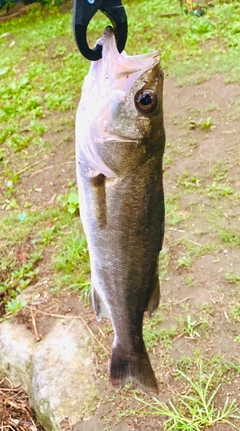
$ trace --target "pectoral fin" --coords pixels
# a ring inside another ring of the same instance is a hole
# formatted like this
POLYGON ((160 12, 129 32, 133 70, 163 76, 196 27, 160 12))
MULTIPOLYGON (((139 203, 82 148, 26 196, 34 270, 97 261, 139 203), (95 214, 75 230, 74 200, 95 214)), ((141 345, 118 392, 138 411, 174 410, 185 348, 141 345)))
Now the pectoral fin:
POLYGON ((99 226, 101 229, 105 227, 106 223, 106 213, 107 215, 106 208, 106 198, 105 181, 106 177, 102 174, 98 174, 97 176, 91 178, 92 199, 93 213, 94 218, 98 221, 99 226))
POLYGON ((92 304, 98 321, 101 321, 102 317, 110 318, 107 308, 99 295, 95 289, 93 285, 92 284, 91 292, 92 300, 92 304))

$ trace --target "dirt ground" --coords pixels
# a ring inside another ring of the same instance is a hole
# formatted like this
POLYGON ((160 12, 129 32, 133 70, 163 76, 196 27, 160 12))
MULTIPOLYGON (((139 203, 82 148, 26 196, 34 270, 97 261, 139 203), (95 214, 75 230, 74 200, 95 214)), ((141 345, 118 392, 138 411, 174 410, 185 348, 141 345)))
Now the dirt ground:
MULTIPOLYGON (((239 334, 239 324, 233 324, 229 318, 228 304, 231 303, 232 287, 222 276, 229 270, 239 271, 240 247, 228 247, 220 243, 219 248, 200 256, 189 266, 177 266, 182 244, 180 240, 187 231, 188 235, 187 241, 193 244, 207 244, 213 239, 218 227, 213 216, 219 209, 219 200, 213 200, 206 194, 195 191, 193 187, 189 193, 184 193, 179 184, 184 172, 188 171, 188 180, 195 177, 200 179, 203 190, 209 186, 213 167, 216 163, 227 163, 230 168, 230 183, 235 190, 240 190, 239 162, 240 140, 240 114, 239 110, 240 88, 238 84, 226 84, 222 74, 214 75, 209 81, 184 87, 179 86, 175 80, 165 77, 164 98, 165 125, 168 144, 165 151, 165 166, 164 181, 166 200, 170 196, 176 196, 180 204, 179 214, 187 216, 177 225, 166 224, 165 246, 170 257, 167 276, 161 287, 161 307, 166 306, 171 301, 170 313, 163 324, 166 329, 182 309, 184 303, 192 313, 198 315, 200 305, 210 303, 213 308, 209 318, 211 337, 198 338, 197 345, 206 358, 215 355, 224 355, 229 361, 239 357, 240 345, 232 340, 239 334), (211 116, 212 126, 203 128, 198 125, 211 116), (194 285, 186 284, 186 278, 194 280, 194 285), (188 217, 189 207, 195 216, 188 217)), ((97 342, 93 340, 95 344, 96 368, 90 371, 96 378, 96 382, 101 398, 92 409, 75 428, 76 431, 101 431, 110 429, 114 431, 140 430, 149 431, 162 431, 164 418, 139 414, 131 415, 131 409, 140 410, 144 407, 134 400, 130 401, 128 387, 116 392, 108 384, 108 368, 113 334, 107 322, 103 321, 103 326, 108 325, 108 331, 103 331, 96 321, 90 305, 85 307, 79 298, 69 292, 56 300, 48 290, 48 271, 43 261, 40 267, 40 277, 36 289, 44 300, 37 309, 35 315, 41 335, 45 335, 55 318, 54 314, 64 315, 69 314, 76 315, 80 314, 92 332, 105 346, 107 354, 99 352, 97 342), (129 415, 121 417, 121 413, 124 409, 129 411, 129 415)), ((31 198, 38 205, 40 199, 42 207, 47 206, 55 195, 61 193, 65 183, 75 179, 74 149, 74 129, 63 131, 69 138, 63 145, 59 145, 54 153, 32 173, 23 177, 21 184, 22 197, 26 195, 28 189, 41 183, 42 194, 33 191, 31 198)), ((159 399, 165 403, 180 390, 174 379, 171 367, 162 367, 161 363, 167 363, 160 341, 150 352, 150 358, 158 380, 160 392, 159 399)), ((227 197, 221 201, 221 213, 226 216, 219 216, 219 222, 225 228, 230 226, 239 229, 240 202, 229 203, 227 197), (235 213, 237 217, 230 217, 230 213, 235 213)), ((174 340, 170 353, 171 359, 175 364, 184 355, 191 355, 196 347, 196 340, 183 335, 174 340)), ((239 401, 240 387, 240 379, 234 379, 229 387, 224 383, 219 394, 219 402, 227 392, 239 401)), ((41 429, 37 423, 23 427, 13 424, 7 428, 4 419, 2 429, 24 430, 41 429)), ((32 332, 32 323, 29 310, 25 309, 18 316, 19 321, 24 321, 32 332)), ((230 431, 230 425, 216 425, 211 431, 230 431)), ((4 400, 5 392, 0 390, 0 400, 4 400)), ((239 292, 235 291, 234 298, 239 300, 239 292)), ((24 421, 29 422, 29 410, 24 421)), ((48 139, 53 138, 50 130, 48 139)))

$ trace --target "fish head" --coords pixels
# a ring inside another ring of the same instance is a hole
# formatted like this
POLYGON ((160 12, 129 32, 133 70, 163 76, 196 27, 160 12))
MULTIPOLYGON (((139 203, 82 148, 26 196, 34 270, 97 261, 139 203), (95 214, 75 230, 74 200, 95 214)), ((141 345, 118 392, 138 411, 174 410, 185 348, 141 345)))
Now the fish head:
POLYGON ((163 73, 159 63, 160 59, 159 51, 140 55, 128 56, 126 52, 118 53, 114 31, 109 26, 105 31, 103 38, 98 43, 102 43, 102 59, 96 62, 91 63, 90 69, 84 83, 81 100, 77 114, 76 128, 77 138, 77 145, 81 150, 91 167, 109 177, 115 177, 125 175, 136 167, 153 149, 163 153, 165 139, 163 121, 162 96, 163 86, 163 73))

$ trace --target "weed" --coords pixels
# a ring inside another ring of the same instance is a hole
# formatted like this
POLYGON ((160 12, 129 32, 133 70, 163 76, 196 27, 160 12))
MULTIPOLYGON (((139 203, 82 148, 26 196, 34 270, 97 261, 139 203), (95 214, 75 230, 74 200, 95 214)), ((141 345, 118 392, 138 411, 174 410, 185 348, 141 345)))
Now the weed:
POLYGON ((240 322, 240 301, 238 302, 231 307, 231 311, 230 316, 232 320, 232 321, 236 322, 240 322))
POLYGON ((160 323, 164 321, 164 317, 160 315, 162 314, 158 311, 154 316, 153 318, 149 319, 145 322, 144 329, 144 338, 146 345, 148 349, 152 349, 158 342, 161 336, 160 331, 160 323))
POLYGON ((203 366, 201 361, 199 367, 199 374, 197 379, 191 378, 180 370, 177 370, 177 374, 183 379, 188 386, 187 393, 178 395, 178 401, 169 401, 168 405, 160 401, 155 396, 153 399, 154 403, 150 403, 139 397, 135 396, 138 401, 150 409, 141 413, 152 415, 156 415, 168 417, 164 424, 165 430, 169 431, 182 430, 200 431, 215 424, 221 423, 225 423, 237 429, 231 421, 233 419, 240 419, 240 412, 236 400, 230 401, 227 396, 223 407, 219 410, 215 405, 215 399, 221 387, 221 383, 217 385, 214 383, 215 371, 208 376, 203 372, 203 366))
POLYGON ((235 272, 232 271, 228 271, 225 275, 226 280, 230 283, 235 283, 239 285, 240 285, 240 272, 233 273, 235 272))
POLYGON ((164 166, 167 167, 165 166, 170 166, 172 164, 172 160, 170 156, 168 155, 164 155, 164 166))
POLYGON ((0 289, 1 299, 1 303, 5 309, 5 310, 14 314, 22 308, 25 304, 16 300, 17 295, 31 283, 37 276, 39 272, 39 268, 37 267, 37 263, 41 258, 41 253, 37 252, 31 255, 27 259, 27 256, 24 251, 23 259, 28 261, 27 262, 19 266, 15 260, 2 259, 0 267, 1 278, 0 289))
POLYGON ((198 144, 197 140, 193 139, 190 139, 188 143, 190 145, 188 146, 194 147, 198 144))
POLYGON ((211 170, 211 175, 214 179, 215 182, 219 182, 226 179, 228 175, 228 171, 229 171, 228 167, 226 164, 226 163, 221 162, 217 162, 213 167, 212 172, 211 170))
POLYGON ((230 195, 234 194, 234 191, 230 185, 226 183, 220 184, 219 182, 215 181, 213 181, 212 185, 207 187, 206 189, 207 193, 208 196, 216 200, 217 200, 222 197, 226 197, 230 195))
POLYGON ((195 175, 196 176, 191 176, 191 174, 187 171, 185 171, 181 176, 178 181, 178 185, 182 186, 187 189, 192 190, 200 187, 201 183, 201 180, 195 175))
POLYGON ((30 129, 34 131, 38 136, 42 136, 45 131, 47 130, 47 126, 46 126, 43 124, 37 119, 34 119, 30 121, 30 129))
POLYGON ((176 319, 181 326, 182 332, 185 335, 193 339, 200 336, 199 331, 198 333, 197 328, 204 322, 197 322, 192 316, 188 315, 187 314, 186 318, 178 317, 176 319))
POLYGON ((47 245, 51 244, 51 242, 55 239, 57 232, 57 230, 56 225, 52 225, 54 226, 49 226, 43 231, 39 233, 40 235, 41 240, 40 238, 41 243, 47 245))
POLYGON ((240 246, 240 238, 238 233, 232 230, 224 228, 220 233, 220 238, 225 242, 230 244, 234 246, 240 246))
POLYGON ((11 269, 12 265, 12 262, 1 262, 1 269, 3 273, 2 277, 4 281, 1 283, 0 288, 1 291, 11 291, 11 294, 16 296, 18 292, 19 293, 37 276, 38 272, 38 267, 35 268, 36 263, 41 259, 41 253, 37 252, 30 256, 28 262, 20 266, 16 269, 11 269))
POLYGON ((196 120, 191 119, 191 117, 189 117, 190 121, 189 125, 189 129, 192 130, 198 128, 200 128, 202 130, 206 130, 210 129, 212 125, 212 121, 211 117, 209 117, 205 120, 201 119, 198 121, 194 121, 196 120))
POLYGON ((175 325, 171 325, 173 326, 169 326, 166 328, 161 328, 159 335, 159 338, 162 342, 165 349, 167 349, 171 347, 172 345, 172 341, 177 337, 179 328, 175 325))
POLYGON ((75 222, 73 225, 73 232, 66 232, 59 248, 54 255, 53 263, 54 267, 58 272, 55 276, 55 284, 58 288, 62 286, 80 291, 86 297, 88 296, 90 288, 90 283, 88 280, 88 276, 90 272, 89 259, 86 239, 79 226, 80 222, 75 222))
POLYGON ((188 276, 188 275, 184 277, 185 282, 187 286, 193 286, 194 284, 194 277, 188 276))
POLYGON ((168 196, 165 202, 165 206, 167 215, 166 219, 169 226, 174 226, 181 225, 182 222, 189 217, 190 213, 186 211, 185 212, 181 210, 179 202, 179 196, 174 194, 168 196))
POLYGON ((14 315, 15 314, 23 308, 27 303, 27 301, 20 301, 20 302, 15 299, 12 298, 10 301, 7 301, 6 306, 6 311, 14 315))
POLYGON ((182 253, 182 254, 178 259, 176 269, 179 269, 181 267, 190 267, 193 261, 193 260, 192 256, 188 253, 182 253))
POLYGON ((166 248, 164 248, 161 250, 159 262, 159 266, 160 280, 161 282, 165 280, 167 278, 168 270, 170 259, 170 257, 166 248))
POLYGON ((202 130, 206 130, 210 129, 210 128, 212 125, 212 121, 211 117, 208 117, 206 120, 202 120, 199 122, 199 126, 202 130))
POLYGON ((203 303, 201 307, 202 311, 206 314, 207 314, 211 315, 213 312, 213 308, 212 304, 207 303, 203 303))
POLYGON ((59 109, 60 111, 64 111, 70 109, 68 108, 74 107, 72 100, 73 98, 67 94, 65 95, 53 93, 46 93, 44 99, 46 103, 47 109, 50 110, 59 109))
POLYGON ((66 208, 67 208, 67 210, 70 214, 74 214, 78 212, 79 208, 79 197, 77 192, 73 191, 69 193, 64 195, 59 195, 57 198, 57 200, 61 202, 63 207, 66 208))
POLYGON ((228 362, 228 366, 231 368, 232 368, 237 371, 238 374, 240 374, 240 362, 237 363, 239 364, 235 364, 231 362, 228 362))

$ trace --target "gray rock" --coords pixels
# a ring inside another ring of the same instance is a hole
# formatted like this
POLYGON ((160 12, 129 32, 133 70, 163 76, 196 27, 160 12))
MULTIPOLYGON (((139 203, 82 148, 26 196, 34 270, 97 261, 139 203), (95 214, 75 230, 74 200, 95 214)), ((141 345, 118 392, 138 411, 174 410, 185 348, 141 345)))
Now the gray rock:
POLYGON ((8 377, 16 385, 21 384, 29 395, 30 402, 36 412, 39 421, 47 431, 56 431, 65 429, 64 423, 74 425, 82 416, 87 406, 96 394, 96 388, 93 376, 93 360, 91 352, 91 340, 81 321, 74 319, 57 319, 51 330, 38 344, 35 340, 34 336, 22 325, 9 321, 1 323, 0 328, 0 374, 8 377))

